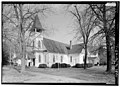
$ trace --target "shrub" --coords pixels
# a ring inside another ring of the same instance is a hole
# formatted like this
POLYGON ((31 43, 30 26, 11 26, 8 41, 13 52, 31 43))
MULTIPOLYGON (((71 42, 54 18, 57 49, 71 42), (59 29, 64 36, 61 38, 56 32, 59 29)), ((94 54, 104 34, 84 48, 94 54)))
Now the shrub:
POLYGON ((69 64, 67 64, 67 67, 71 67, 71 65, 69 64))
MULTIPOLYGON (((74 66, 71 67, 73 68, 84 68, 84 64, 80 64, 78 63, 74 66)), ((85 66, 88 68, 92 67, 94 65, 91 63, 89 63, 85 66)))
POLYGON ((47 65, 45 64, 40 64, 38 68, 47 68, 47 65))
POLYGON ((100 65, 107 65, 107 63, 105 62, 101 62, 100 65))
POLYGON ((51 68, 59 68, 57 67, 62 68, 66 68, 71 67, 70 64, 62 63, 63 64, 57 63, 53 64, 52 64, 51 68))
POLYGON ((74 66, 77 68, 84 68, 84 64, 78 64, 78 63, 74 66))
POLYGON ((60 63, 54 63, 56 64, 52 64, 51 68, 56 68, 60 67, 60 63))
POLYGON ((92 63, 88 63, 87 66, 87 68, 89 68, 93 66, 93 64, 92 63))
POLYGON ((61 64, 60 65, 61 68, 66 68, 71 67, 70 64, 63 63, 61 64))

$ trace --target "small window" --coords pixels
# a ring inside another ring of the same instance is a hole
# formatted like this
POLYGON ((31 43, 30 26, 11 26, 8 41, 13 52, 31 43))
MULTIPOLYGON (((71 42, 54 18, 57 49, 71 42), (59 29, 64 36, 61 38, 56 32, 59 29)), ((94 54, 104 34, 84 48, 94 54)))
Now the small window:
POLYGON ((41 55, 39 55, 39 64, 41 61, 41 55))
POLYGON ((72 56, 70 56, 70 62, 72 62, 72 56))
POLYGON ((61 56, 61 64, 63 61, 63 56, 61 56))
POLYGON ((55 62, 55 55, 53 55, 53 62, 55 62))

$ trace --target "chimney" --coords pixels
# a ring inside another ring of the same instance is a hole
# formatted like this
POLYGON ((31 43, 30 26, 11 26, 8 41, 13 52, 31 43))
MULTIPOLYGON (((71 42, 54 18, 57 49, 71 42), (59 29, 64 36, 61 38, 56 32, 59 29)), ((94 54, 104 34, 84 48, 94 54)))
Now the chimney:
POLYGON ((72 49, 72 41, 70 39, 70 49, 72 49))

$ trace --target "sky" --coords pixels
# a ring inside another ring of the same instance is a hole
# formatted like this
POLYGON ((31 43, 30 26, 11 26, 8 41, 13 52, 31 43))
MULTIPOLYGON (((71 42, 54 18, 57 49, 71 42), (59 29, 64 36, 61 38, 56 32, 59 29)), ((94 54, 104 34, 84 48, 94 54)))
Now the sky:
MULTIPOLYGON (((76 26, 75 19, 71 13, 65 10, 65 5, 63 4, 50 4, 50 7, 51 5, 53 12, 54 10, 54 13, 48 14, 47 15, 41 22, 43 24, 43 28, 45 28, 50 31, 53 31, 49 33, 49 36, 44 35, 44 37, 57 41, 68 44, 70 44, 70 40, 72 40, 72 44, 74 44, 83 43, 81 39, 81 41, 77 41, 74 37, 75 37, 75 32, 73 32, 76 28, 76 26)), ((83 10, 85 5, 82 4, 79 9, 81 11, 83 10)), ((93 31, 90 35, 90 36, 94 34, 93 33, 98 32, 96 30, 99 30, 97 29, 96 28, 95 32, 93 31)))
POLYGON ((46 37, 50 39, 51 39, 61 42, 69 44, 70 40, 72 40, 74 36, 74 33, 72 33, 73 29, 74 20, 71 14, 65 11, 63 5, 59 4, 55 4, 51 5, 53 10, 54 10, 55 13, 49 15, 48 14, 46 18, 43 19, 45 20, 41 22, 44 24, 45 24, 45 26, 53 31, 52 35, 49 35, 49 38, 48 36, 44 36, 46 37))

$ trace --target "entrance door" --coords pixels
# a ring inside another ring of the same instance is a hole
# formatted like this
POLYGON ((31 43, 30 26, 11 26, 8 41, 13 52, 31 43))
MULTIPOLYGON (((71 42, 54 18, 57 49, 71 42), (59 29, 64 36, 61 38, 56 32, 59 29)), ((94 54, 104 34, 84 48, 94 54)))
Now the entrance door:
POLYGON ((33 58, 33 66, 35 66, 35 58, 33 58))

